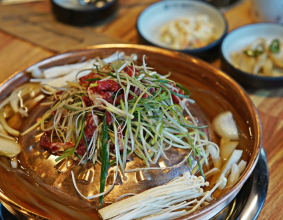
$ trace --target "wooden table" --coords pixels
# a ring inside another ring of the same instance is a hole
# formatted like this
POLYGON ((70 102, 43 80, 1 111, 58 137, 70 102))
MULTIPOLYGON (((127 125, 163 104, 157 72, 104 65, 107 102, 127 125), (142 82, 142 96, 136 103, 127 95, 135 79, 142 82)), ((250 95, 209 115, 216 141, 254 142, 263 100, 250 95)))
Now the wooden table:
MULTIPOLYGON (((34 21, 30 21, 24 20, 25 17, 20 14, 22 10, 30 9, 39 14, 52 16, 49 1, 44 1, 40 2, 28 3, 15 6, 0 6, 0 83, 16 71, 30 64, 52 55, 58 52, 47 40, 52 40, 50 36, 48 38, 42 36, 42 32, 47 30, 34 21), (30 25, 27 29, 32 28, 32 33, 26 33, 30 30, 22 30, 17 19, 21 19, 24 25, 30 25), (15 24, 5 26, 5 22, 11 22, 12 18, 15 19, 15 24), (36 43, 35 39, 41 39, 40 43, 44 43, 43 45, 36 43), (10 14, 3 15, 4 12, 8 12, 10 14)), ((258 110, 262 122, 263 130, 263 145, 267 155, 269 169, 270 175, 268 192, 265 204, 260 214, 258 219, 282 219, 283 215, 283 210, 280 205, 283 198, 283 135, 281 135, 283 131, 283 87, 282 89, 262 90, 250 90, 248 92, 258 110)), ((118 12, 115 17, 99 25, 91 27, 86 27, 83 29, 87 32, 96 34, 96 40, 91 44, 104 42, 109 43, 125 42, 134 43, 139 43, 136 27, 136 20, 140 12, 149 5, 158 0, 120 0, 120 4, 118 12)), ((225 12, 228 22, 230 30, 245 24, 252 23, 252 19, 250 15, 250 0, 247 0, 225 12)), ((63 26, 74 33, 80 29, 67 26, 63 26)), ((220 60, 216 60, 212 64, 217 67, 220 67, 220 60)), ((53 43, 64 43, 56 38, 53 43)), ((61 24, 54 23, 56 26, 61 24)))

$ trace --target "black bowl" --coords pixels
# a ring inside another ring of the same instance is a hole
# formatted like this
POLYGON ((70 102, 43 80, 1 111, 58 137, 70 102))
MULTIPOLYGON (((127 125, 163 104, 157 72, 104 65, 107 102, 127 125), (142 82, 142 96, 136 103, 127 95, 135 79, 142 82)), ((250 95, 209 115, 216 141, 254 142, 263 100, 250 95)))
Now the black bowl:
POLYGON ((105 1, 107 0, 100 1, 94 4, 90 4, 80 5, 79 2, 75 5, 73 3, 69 3, 65 1, 63 2, 60 0, 51 0, 52 10, 55 17, 57 21, 64 23, 77 26, 92 24, 99 22, 111 16, 117 10, 118 4, 118 0, 111 0, 105 1))
POLYGON ((218 52, 219 54, 220 45, 227 32, 228 27, 227 22, 221 11, 220 11, 215 7, 207 3, 196 1, 192 1, 177 0, 173 1, 161 1, 153 4, 146 8, 139 16, 137 22, 137 29, 142 42, 148 44, 172 50, 185 53, 204 59, 209 60, 217 58, 218 52), (214 22, 217 35, 217 39, 209 44, 203 47, 195 49, 190 49, 176 50, 169 47, 163 43, 159 39, 159 29, 167 23, 167 22, 181 18, 198 15, 202 15, 206 13, 213 24, 214 22))
POLYGON ((224 39, 221 46, 221 56, 222 60, 221 65, 222 69, 240 83, 243 87, 248 88, 274 88, 283 86, 283 76, 273 76, 253 75, 255 74, 245 72, 239 69, 232 65, 230 57, 231 53, 235 51, 240 51, 244 48, 249 45, 257 39, 261 37, 267 40, 278 39, 283 42, 283 26, 277 24, 267 23, 257 23, 243 26, 236 29, 229 33, 224 39))

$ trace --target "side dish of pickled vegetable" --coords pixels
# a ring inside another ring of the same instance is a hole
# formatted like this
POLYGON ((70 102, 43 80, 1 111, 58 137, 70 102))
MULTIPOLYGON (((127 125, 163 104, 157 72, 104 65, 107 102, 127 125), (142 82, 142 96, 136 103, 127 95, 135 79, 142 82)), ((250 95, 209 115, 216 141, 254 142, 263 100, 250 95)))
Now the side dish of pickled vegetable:
POLYGON ((245 161, 241 160, 242 150, 237 149, 239 138, 238 130, 231 112, 222 112, 212 121, 213 129, 221 139, 220 147, 208 139, 207 134, 202 130, 207 126, 200 126, 197 119, 193 116, 188 107, 195 102, 190 96, 190 92, 180 84, 170 80, 169 75, 161 75, 151 67, 147 67, 144 55, 141 66, 135 62, 137 55, 126 56, 123 52, 118 52, 104 59, 97 58, 80 63, 49 68, 43 70, 37 67, 32 68, 32 75, 31 84, 27 84, 16 90, 6 99, 1 104, 0 124, 0 139, 5 141, 6 145, 0 144, 0 153, 10 157, 16 156, 20 151, 19 145, 14 141, 14 137, 26 134, 39 127, 42 132, 38 145, 56 156, 56 161, 67 160, 74 160, 78 165, 90 163, 101 168, 99 193, 91 196, 86 196, 78 189, 73 171, 71 173, 74 186, 80 196, 86 199, 99 199, 99 205, 103 206, 103 198, 115 187, 114 183, 106 189, 105 185, 109 168, 115 167, 115 183, 119 169, 124 176, 127 172, 143 171, 163 168, 154 166, 162 158, 170 160, 166 152, 170 149, 185 149, 187 153, 181 162, 166 169, 173 169, 181 165, 186 164, 191 167, 192 172, 172 180, 166 184, 148 190, 100 209, 99 212, 103 219, 132 219, 139 218, 158 219, 177 218, 188 214, 208 204, 213 198, 213 192, 217 189, 223 189, 233 186, 238 180, 246 165, 245 161), (49 106, 46 112, 37 120, 35 124, 25 131, 19 131, 10 126, 8 119, 16 114, 28 117, 28 111, 45 97, 42 107, 49 106), (126 169, 127 159, 131 154, 143 161, 144 167, 132 170, 126 169), (214 167, 208 165, 211 159, 214 167))
POLYGON ((232 64, 236 67, 243 71, 253 74, 257 75, 270 76, 283 76, 283 44, 282 40, 274 39, 270 42, 263 38, 259 38, 251 44, 242 50, 233 52, 231 55, 232 64))

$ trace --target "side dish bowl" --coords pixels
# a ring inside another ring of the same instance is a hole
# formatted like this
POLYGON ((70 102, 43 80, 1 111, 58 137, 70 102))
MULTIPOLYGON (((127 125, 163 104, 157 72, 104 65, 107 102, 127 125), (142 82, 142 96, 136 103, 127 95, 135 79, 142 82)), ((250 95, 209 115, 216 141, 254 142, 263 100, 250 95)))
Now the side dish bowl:
MULTIPOLYGON (((27 71, 35 67, 46 68, 59 65, 81 62, 82 58, 87 59, 93 58, 98 56, 105 57, 117 51, 123 51, 127 54, 134 53, 138 55, 138 63, 142 63, 142 56, 146 55, 146 62, 148 66, 153 66, 161 74, 166 74, 171 71, 171 79, 181 83, 191 92, 191 96, 198 104, 210 122, 219 112, 227 110, 231 111, 237 124, 239 131, 240 141, 243 145, 243 149, 246 155, 247 167, 235 185, 220 194, 218 198, 206 206, 183 218, 184 219, 208 219, 214 216, 232 201, 251 174, 258 160, 262 146, 262 135, 260 119, 256 110, 252 102, 244 90, 235 81, 220 70, 213 67, 209 64, 185 54, 154 47, 138 45, 115 44, 111 45, 100 45, 56 55, 34 64, 23 70, 16 73, 0 85, 0 102, 16 88, 16 87, 28 82, 31 76, 27 71)), ((86 201, 77 195, 73 196, 71 192, 76 192, 73 185, 69 184, 71 177, 66 178, 54 168, 42 170, 39 167, 43 164, 55 164, 50 160, 53 158, 45 159, 38 151, 38 147, 34 144, 27 143, 23 148, 19 156, 20 164, 20 169, 13 169, 9 167, 9 162, 6 157, 0 156, 0 200, 3 205, 20 219, 24 219, 28 217, 44 219, 99 219, 93 205, 93 201, 86 201), (59 190, 61 186, 66 186, 68 194, 59 190), (56 177, 52 185, 44 181, 56 177)))
POLYGON ((231 55, 233 52, 240 51, 252 43, 259 38, 263 38, 268 41, 272 41, 274 39, 278 39, 283 43, 283 28, 281 25, 269 23, 257 23, 243 26, 236 29, 230 32, 224 39, 221 46, 222 64, 222 69, 230 75, 242 85, 247 88, 270 88, 279 87, 283 85, 283 76, 273 76, 255 75, 241 70, 233 65, 231 59, 231 55))
POLYGON ((212 59, 218 51, 218 47, 222 41, 224 37, 227 32, 227 23, 225 18, 221 12, 215 7, 207 3, 196 1, 191 1, 178 0, 174 1, 161 1, 153 4, 146 8, 139 16, 137 22, 137 29, 142 39, 148 43, 163 48, 172 49, 167 45, 160 40, 160 29, 169 22, 177 19, 186 18, 191 16, 204 15, 208 15, 210 22, 215 25, 214 30, 215 40, 205 46, 199 48, 193 49, 189 49, 189 48, 177 50, 176 51, 182 52, 196 56, 200 58, 207 59, 212 59))
POLYGON ((98 23, 110 17, 115 13, 118 7, 118 0, 111 0, 95 1, 95 3, 91 3, 90 1, 67 1, 51 0, 52 11, 55 18, 60 22, 65 23, 71 25, 79 26, 98 23))

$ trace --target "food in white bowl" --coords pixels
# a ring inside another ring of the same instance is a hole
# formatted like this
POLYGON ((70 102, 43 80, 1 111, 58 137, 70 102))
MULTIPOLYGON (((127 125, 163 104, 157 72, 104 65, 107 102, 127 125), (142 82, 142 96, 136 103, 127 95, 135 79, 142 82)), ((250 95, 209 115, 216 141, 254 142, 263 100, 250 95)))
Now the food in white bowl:
POLYGON ((243 71, 249 73, 257 75, 270 76, 283 76, 283 42, 278 39, 267 40, 264 38, 258 38, 248 46, 238 51, 231 53, 231 60, 233 65, 243 71))
MULTIPOLYGON (((193 116, 189 107, 194 101, 189 97, 190 93, 179 84, 147 67, 143 58, 143 64, 139 66, 134 62, 135 56, 131 56, 124 60, 122 56, 116 61, 112 62, 97 58, 91 62, 93 67, 81 70, 78 66, 84 67, 90 61, 77 65, 53 67, 57 71, 53 79, 42 78, 48 69, 43 71, 37 68, 33 68, 33 75, 40 77, 36 81, 48 85, 42 85, 42 90, 51 99, 43 105, 50 105, 46 112, 40 116, 34 125, 21 133, 22 137, 40 126, 41 132, 37 137, 42 148, 50 152, 56 161, 72 161, 79 164, 90 164, 90 166, 101 166, 100 177, 100 190, 91 194, 84 195, 82 185, 78 186, 75 174, 71 171, 72 180, 77 193, 85 199, 91 199, 100 198, 100 204, 103 204, 103 197, 115 187, 115 183, 118 177, 118 167, 124 178, 126 173, 155 169, 171 169, 185 163, 190 167, 191 172, 185 172, 184 176, 175 178, 165 185, 159 186, 153 189, 157 191, 165 189, 174 191, 175 184, 183 184, 190 187, 183 191, 183 187, 178 187, 180 194, 188 196, 181 198, 178 193, 176 198, 162 205, 161 210, 138 213, 131 213, 130 218, 150 216, 160 220, 160 216, 170 213, 171 219, 186 215, 208 204, 214 200, 213 192, 218 188, 230 187, 238 181, 240 174, 244 171, 245 161, 238 163, 244 150, 236 149, 237 143, 229 153, 225 153, 227 161, 219 157, 219 147, 211 141, 202 129, 206 127, 198 124, 198 119, 193 116), (182 149, 185 153, 181 161, 171 167, 158 167, 154 166, 162 156, 166 158, 166 152, 173 149, 182 149), (126 166, 131 155, 142 161, 144 167, 132 169, 126 166), (116 171, 114 181, 105 188, 107 173, 110 166, 116 171), (50 82, 58 77, 66 79, 65 85, 55 88, 50 82), (178 207, 170 206, 178 203, 178 207), (209 164, 212 157, 213 165, 209 164), (77 74, 73 75, 74 68, 77 74), (110 149, 114 144, 114 149, 110 149)), ((239 140, 237 126, 230 111, 217 116, 213 124, 218 135, 225 139, 226 147, 220 148, 227 148, 227 142, 239 140)), ((28 109, 23 97, 18 92, 18 96, 8 97, 4 107, 11 106, 13 102, 17 104, 16 113, 28 117, 28 109), (27 110, 25 113, 21 113, 20 108, 27 110)), ((116 216, 122 219, 128 219, 124 216, 129 214, 114 212, 114 216, 104 217, 106 219, 116 216)), ((157 196, 157 202, 166 196, 171 198, 171 193, 161 194, 162 198, 157 196)), ((133 189, 127 189, 128 192, 120 196, 129 196, 133 189)), ((29 88, 30 84, 26 84, 22 87, 29 88)), ((11 116, 11 108, 6 114, 11 116)), ((120 211, 120 209, 114 208, 111 210, 120 211)), ((5 130, 10 131, 7 125, 5 130)))
MULTIPOLYGON (((222 61, 221 64, 222 68, 226 73, 230 75, 235 79, 241 84, 247 88, 275 88, 282 87, 283 83, 283 75, 279 75, 280 72, 282 72, 282 68, 276 63, 274 63, 274 66, 279 66, 271 69, 271 71, 276 75, 256 74, 252 74, 254 66, 248 68, 251 72, 244 71, 234 65, 231 55, 232 53, 244 51, 258 39, 263 38, 266 43, 265 46, 268 50, 272 43, 279 45, 283 40, 283 28, 281 25, 270 23, 256 23, 239 27, 231 31, 224 39, 221 46, 222 61), (277 39, 279 41, 273 41, 277 39)), ((269 53, 272 64, 274 61, 276 56, 276 60, 282 55, 281 44, 279 47, 279 52, 275 52, 269 53)), ((259 53, 257 52, 247 51, 251 55, 259 53)), ((244 56, 247 58, 254 58, 252 57, 244 56)), ((258 71, 263 73, 263 69, 258 71)))
POLYGON ((218 47, 227 32, 227 22, 221 11, 209 4, 199 1, 173 0, 175 1, 160 1, 153 4, 146 8, 139 16, 137 22, 137 29, 142 39, 148 43, 157 46, 169 49, 181 51, 205 59, 212 59, 218 51, 218 47), (177 28, 171 27, 174 22, 187 27, 177 28), (169 29, 168 27, 162 35, 161 31, 162 27, 166 27, 169 23, 169 29), (184 25, 187 21, 191 22, 195 21, 195 24, 184 25), (188 30, 192 28, 192 32, 188 30), (182 34, 184 30, 186 33, 182 34))
POLYGON ((186 49, 193 49, 203 47, 214 41, 216 39, 215 30, 215 24, 211 20, 208 15, 200 15, 190 16, 170 21, 160 28, 160 36, 161 42, 165 43, 170 48, 179 50, 186 49))

